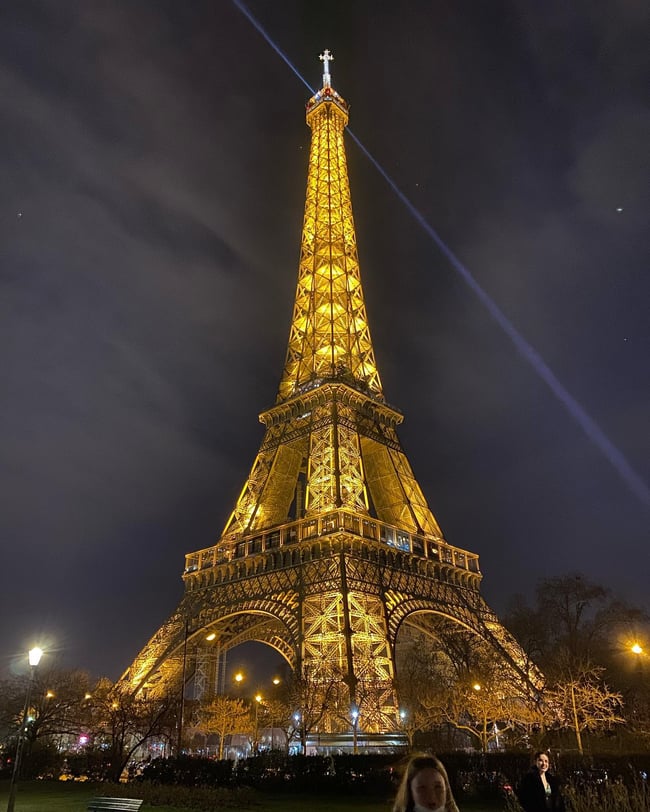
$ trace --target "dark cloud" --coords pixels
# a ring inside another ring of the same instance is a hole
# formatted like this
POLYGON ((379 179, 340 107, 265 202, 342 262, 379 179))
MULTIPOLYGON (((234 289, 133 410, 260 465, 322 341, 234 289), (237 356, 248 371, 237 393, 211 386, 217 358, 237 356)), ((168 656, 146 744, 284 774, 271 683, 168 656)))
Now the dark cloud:
MULTIPOLYGON (((0 533, 3 540, 3 663, 42 633, 70 664, 117 676, 176 605, 185 553, 212 544, 226 521, 262 437, 256 414, 273 402, 283 363, 296 276, 309 135, 302 114, 307 91, 233 3, 88 4, 35 0, 5 9, 0 39, 0 91, 5 102, 0 130, 0 364, 3 371, 0 533)), ((252 2, 249 8, 312 85, 320 79, 316 56, 325 46, 335 51, 334 85, 352 103, 352 129, 645 481, 649 482, 647 265, 648 155, 646 4, 639 2, 560 4, 459 4, 331 3, 328 13, 296 0, 281 5, 252 2)), ((364 284, 374 342, 387 397, 407 415, 401 436, 418 478, 451 542, 481 554, 486 596, 501 611, 512 593, 532 590, 538 576, 579 569, 637 601, 647 601, 642 559, 648 543, 648 511, 508 339, 356 146, 348 140, 348 157, 364 284)))

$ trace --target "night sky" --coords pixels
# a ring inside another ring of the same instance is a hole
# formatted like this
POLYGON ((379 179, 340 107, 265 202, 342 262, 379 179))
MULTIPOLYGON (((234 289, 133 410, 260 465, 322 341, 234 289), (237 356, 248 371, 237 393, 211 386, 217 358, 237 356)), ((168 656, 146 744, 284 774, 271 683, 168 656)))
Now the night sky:
MULTIPOLYGON (((16 668, 15 658, 38 640, 64 664, 117 678, 176 606, 182 594, 184 554, 216 543, 263 438, 256 415, 273 404, 284 361, 297 272, 310 133, 303 116, 309 92, 236 4, 223 0, 23 0, 4 6, 0 23, 0 439, 0 672, 16 668)), ((320 86, 322 49, 333 51, 332 84, 351 105, 351 130, 618 451, 637 481, 625 476, 550 389, 358 146, 346 140, 362 277, 374 346, 387 400, 406 414, 399 437, 448 542, 480 554, 484 597, 501 614, 515 592, 531 597, 539 578, 578 570, 646 609, 650 571, 650 296, 648 230, 650 205, 649 8, 646 0, 427 2, 248 0, 247 9, 312 86, 320 86)))

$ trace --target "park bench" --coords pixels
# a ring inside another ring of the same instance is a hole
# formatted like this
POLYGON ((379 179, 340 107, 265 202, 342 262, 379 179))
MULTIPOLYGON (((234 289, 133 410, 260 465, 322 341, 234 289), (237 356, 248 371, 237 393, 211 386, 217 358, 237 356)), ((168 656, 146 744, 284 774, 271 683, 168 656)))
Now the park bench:
POLYGON ((143 802, 139 799, 108 797, 98 797, 90 800, 87 807, 87 812, 104 812, 108 810, 115 812, 138 812, 143 802))

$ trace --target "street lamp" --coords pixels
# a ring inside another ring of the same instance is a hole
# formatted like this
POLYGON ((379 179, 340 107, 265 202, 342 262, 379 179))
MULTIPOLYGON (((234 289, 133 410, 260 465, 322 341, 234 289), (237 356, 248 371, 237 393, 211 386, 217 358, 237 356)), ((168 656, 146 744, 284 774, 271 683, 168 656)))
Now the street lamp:
POLYGON ((39 663, 43 653, 42 649, 35 647, 28 652, 29 663, 32 668, 35 668, 39 663))
POLYGON ((399 709, 399 720, 400 726, 406 736, 408 744, 409 752, 413 747, 413 741, 415 730, 415 726, 409 719, 409 713, 407 709, 399 709))
POLYGON ((636 670, 636 678, 640 686, 643 680, 643 660, 647 655, 643 646, 638 641, 634 641, 629 647, 630 652, 634 655, 636 670))
POLYGON ((357 707, 353 706, 351 713, 352 722, 353 730, 353 753, 357 754, 358 750, 357 729, 358 722, 359 716, 359 711, 357 707))
POLYGON ((254 696, 255 702, 255 728, 254 751, 256 754, 259 752, 258 733, 258 712, 259 706, 262 701, 262 697, 259 693, 254 696))
POLYGON ((43 652, 40 648, 34 647, 29 651, 28 656, 31 672, 26 695, 21 728, 20 729, 18 735, 17 747, 10 784, 7 812, 13 812, 15 803, 17 781, 19 777, 20 763, 24 742, 33 685, 35 677, 36 668, 40 662, 43 652))
POLYGON ((182 668, 180 692, 180 704, 178 722, 177 754, 180 758, 182 751, 182 743, 185 703, 185 689, 187 666, 187 651, 189 631, 189 618, 186 617, 184 627, 183 651, 182 660, 182 668))
POLYGON ((300 710, 293 713, 294 733, 297 733, 299 738, 300 743, 300 747, 303 755, 307 754, 306 753, 306 745, 304 741, 303 728, 301 725, 302 716, 300 710))
MULTIPOLYGON (((271 720, 271 751, 274 751, 275 747, 275 739, 274 735, 275 725, 275 721, 274 715, 272 715, 271 720)), ((272 679, 272 683, 276 688, 281 682, 280 677, 276 676, 272 679)), ((277 707, 273 706, 272 707, 273 714, 277 711, 277 707)))

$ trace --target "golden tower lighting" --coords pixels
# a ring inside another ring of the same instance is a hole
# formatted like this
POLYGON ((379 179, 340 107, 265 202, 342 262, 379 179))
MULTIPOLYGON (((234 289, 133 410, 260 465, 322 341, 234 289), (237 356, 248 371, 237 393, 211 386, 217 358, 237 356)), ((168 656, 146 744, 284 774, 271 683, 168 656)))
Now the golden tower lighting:
POLYGON ((336 685, 336 707, 320 729, 335 732, 345 718, 356 738, 359 724, 367 735, 400 729, 399 708, 395 691, 395 651, 399 629, 408 628, 434 638, 441 623, 469 631, 493 648, 516 683, 535 681, 522 651, 481 597, 478 555, 448 544, 414 475, 396 432, 403 415, 386 403, 374 353, 362 287, 344 144, 349 105, 331 85, 331 53, 324 51, 322 88, 307 102, 306 117, 311 136, 298 276, 286 357, 275 404, 259 416, 265 430, 261 445, 235 506, 216 544, 186 555, 184 575, 185 594, 178 608, 148 643, 121 679, 135 690, 163 691, 180 679, 187 643, 187 679, 205 688, 218 667, 209 665, 206 636, 218 635, 221 653, 252 639, 274 647, 297 673, 322 686, 336 685))

